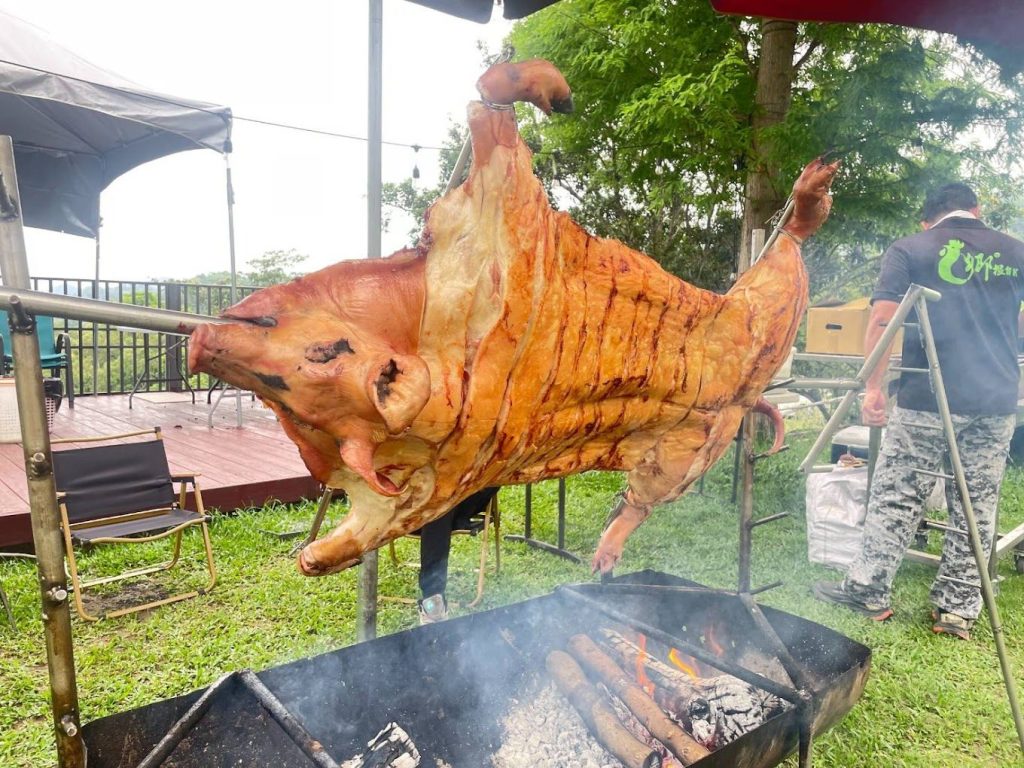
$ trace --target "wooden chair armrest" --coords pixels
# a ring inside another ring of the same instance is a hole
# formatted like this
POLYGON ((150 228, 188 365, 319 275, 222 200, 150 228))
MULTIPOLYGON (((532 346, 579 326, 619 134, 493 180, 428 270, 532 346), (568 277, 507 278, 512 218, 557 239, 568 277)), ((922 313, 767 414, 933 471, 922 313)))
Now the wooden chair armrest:
POLYGON ((177 482, 195 480, 195 478, 201 477, 201 473, 197 472, 182 472, 178 473, 171 473, 171 477, 172 481, 179 481, 177 482))

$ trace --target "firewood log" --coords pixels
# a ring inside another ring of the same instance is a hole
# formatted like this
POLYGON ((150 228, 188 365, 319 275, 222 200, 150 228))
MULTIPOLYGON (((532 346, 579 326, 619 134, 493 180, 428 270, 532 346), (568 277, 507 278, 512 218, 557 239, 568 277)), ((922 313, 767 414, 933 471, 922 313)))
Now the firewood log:
POLYGON ((785 704, 776 697, 731 675, 721 674, 707 678, 694 678, 651 657, 647 653, 615 631, 606 628, 602 634, 614 658, 618 658, 626 669, 636 669, 639 656, 643 654, 643 668, 655 687, 653 698, 663 710, 693 736, 695 740, 710 750, 714 750, 747 733, 783 710, 785 704))
POLYGON ((608 703, 588 681, 582 669, 568 653, 556 650, 547 655, 546 666, 558 688, 580 715, 595 738, 628 768, 661 768, 662 760, 658 753, 635 738, 619 721, 608 703))
POLYGON ((587 635, 579 634, 570 639, 569 650, 572 655, 590 675, 604 683, 626 706, 647 730, 667 747, 685 767, 710 754, 709 750, 695 740, 672 720, 647 693, 640 688, 629 675, 587 635))
POLYGON ((418 768, 421 758, 420 753, 406 731, 395 723, 391 721, 367 744, 367 750, 361 754, 340 764, 339 768, 418 768))

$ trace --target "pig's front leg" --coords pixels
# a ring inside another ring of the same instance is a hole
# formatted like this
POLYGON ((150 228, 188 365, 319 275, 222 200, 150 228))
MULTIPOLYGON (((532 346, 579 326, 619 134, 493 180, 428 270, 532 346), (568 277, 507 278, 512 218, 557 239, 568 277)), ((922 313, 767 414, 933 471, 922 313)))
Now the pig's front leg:
POLYGON ((610 514, 608 522, 600 540, 592 560, 592 572, 610 573, 621 558, 626 540, 650 516, 652 506, 631 503, 629 491, 621 498, 610 514))

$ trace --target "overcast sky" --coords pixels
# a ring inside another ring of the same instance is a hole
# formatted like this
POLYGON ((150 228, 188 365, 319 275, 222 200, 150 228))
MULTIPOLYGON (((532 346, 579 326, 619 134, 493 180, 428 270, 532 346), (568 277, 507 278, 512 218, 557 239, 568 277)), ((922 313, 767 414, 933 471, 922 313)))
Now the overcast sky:
MULTIPOLYGON (((366 136, 368 3, 361 0, 292 0, 288 3, 179 0, 170 4, 131 0, 0 0, 0 8, 50 32, 51 37, 93 63, 156 91, 230 106, 236 115, 366 136)), ((236 200, 235 224, 239 267, 267 250, 292 248, 309 255, 306 272, 343 259, 366 255, 366 142, 318 136, 235 121, 232 162, 236 200)), ((102 277, 113 279, 183 278, 229 265, 223 159, 213 151, 197 150, 157 160, 127 173, 103 192, 102 277)), ((479 41, 495 52, 510 29, 497 10, 490 25, 469 23, 402 0, 384 0, 384 140, 440 146, 452 121, 462 121, 466 103, 476 96, 473 86, 482 69, 479 41)), ((93 240, 29 229, 26 237, 32 276, 92 277, 95 251, 93 240)), ((402 181, 417 161, 424 185, 437 181, 436 151, 384 146, 383 180, 402 181)), ((397 221, 383 238, 384 254, 403 247, 411 221, 397 221)))

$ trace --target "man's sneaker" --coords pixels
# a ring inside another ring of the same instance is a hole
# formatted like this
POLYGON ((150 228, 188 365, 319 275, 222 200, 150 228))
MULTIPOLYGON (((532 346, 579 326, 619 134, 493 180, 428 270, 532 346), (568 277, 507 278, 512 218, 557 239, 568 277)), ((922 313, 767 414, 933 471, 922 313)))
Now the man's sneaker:
POLYGON ((447 604, 445 598, 442 594, 436 594, 419 600, 419 617, 420 625, 432 624, 444 620, 448 618, 448 613, 447 604))
POLYGON ((965 640, 969 640, 971 630, 974 624, 974 620, 964 618, 953 613, 941 612, 936 609, 932 611, 932 618, 934 622, 932 629, 935 634, 947 634, 965 640))
POLYGON ((842 583, 834 582, 817 582, 812 589, 814 596, 821 600, 846 607, 864 615, 873 620, 881 622, 890 618, 893 614, 892 609, 879 603, 864 602, 847 592, 843 587, 842 583))

